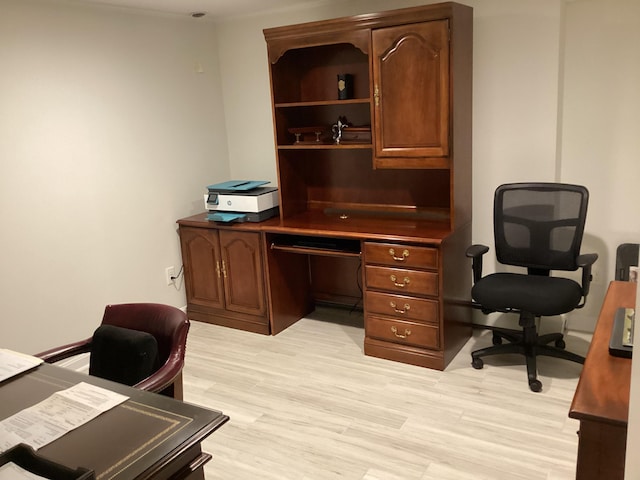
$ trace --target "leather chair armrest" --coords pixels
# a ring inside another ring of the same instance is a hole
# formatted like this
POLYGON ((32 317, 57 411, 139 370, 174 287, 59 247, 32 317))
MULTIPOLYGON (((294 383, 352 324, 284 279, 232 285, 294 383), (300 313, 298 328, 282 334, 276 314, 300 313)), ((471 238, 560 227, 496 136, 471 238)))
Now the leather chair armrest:
POLYGON ((185 315, 185 320, 179 324, 173 334, 174 340, 172 348, 168 357, 164 364, 155 372, 147 378, 134 385, 134 387, 156 393, 160 393, 174 383, 174 397, 182 401, 182 372, 184 364, 185 353, 187 337, 190 324, 185 315), (180 383, 180 385, 175 384, 180 383))
POLYGON ((158 393, 162 391, 173 383, 181 374, 183 367, 183 361, 172 356, 155 372, 150 376, 134 385, 134 387, 143 390, 158 393))
POLYGON ((592 280, 591 270, 592 272, 592 266, 598 258, 598 254, 594 253, 588 254, 582 254, 578 256, 577 260, 577 264, 582 270, 582 283, 583 297, 587 296, 590 290, 590 284, 592 280))
POLYGON ((466 252, 466 256, 473 259, 472 264, 473 278, 474 284, 482 278, 483 261, 482 259, 483 255, 489 251, 489 247, 485 245, 479 244, 474 244, 467 248, 466 252))
POLYGON ((67 358, 83 353, 89 352, 91 347, 91 338, 90 338, 72 343, 41 352, 35 355, 37 357, 42 359, 47 363, 54 363, 67 358))

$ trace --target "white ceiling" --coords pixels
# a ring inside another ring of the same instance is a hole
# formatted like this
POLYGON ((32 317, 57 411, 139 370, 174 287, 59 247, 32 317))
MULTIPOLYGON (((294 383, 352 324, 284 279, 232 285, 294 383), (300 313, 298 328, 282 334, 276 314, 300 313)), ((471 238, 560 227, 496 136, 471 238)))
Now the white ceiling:
POLYGON ((80 3, 108 5, 175 14, 186 15, 196 12, 205 12, 208 19, 218 19, 226 17, 239 16, 268 11, 291 8, 298 8, 313 4, 326 3, 328 0, 74 0, 80 3))

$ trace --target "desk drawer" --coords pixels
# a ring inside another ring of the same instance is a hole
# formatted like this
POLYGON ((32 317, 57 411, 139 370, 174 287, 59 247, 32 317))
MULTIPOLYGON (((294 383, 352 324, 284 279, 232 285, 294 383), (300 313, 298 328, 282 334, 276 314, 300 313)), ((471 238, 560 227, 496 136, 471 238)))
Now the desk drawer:
POLYGON ((367 288, 380 289, 395 292, 409 294, 427 295, 434 296, 438 295, 438 274, 434 272, 421 271, 406 269, 374 266, 366 265, 365 270, 367 288))
POLYGON ((365 295, 365 303, 367 311, 371 313, 410 320, 435 323, 438 322, 438 302, 434 300, 377 292, 367 291, 365 295))
POLYGON ((402 267, 429 268, 438 269, 438 250, 434 248, 413 246, 409 245, 365 242, 364 252, 365 254, 364 258, 366 263, 371 263, 402 267))
POLYGON ((440 347, 439 338, 439 330, 437 326, 424 324, 408 321, 392 319, 388 319, 375 316, 367 316, 365 323, 365 333, 367 337, 388 341, 395 343, 420 347, 436 349, 440 347))

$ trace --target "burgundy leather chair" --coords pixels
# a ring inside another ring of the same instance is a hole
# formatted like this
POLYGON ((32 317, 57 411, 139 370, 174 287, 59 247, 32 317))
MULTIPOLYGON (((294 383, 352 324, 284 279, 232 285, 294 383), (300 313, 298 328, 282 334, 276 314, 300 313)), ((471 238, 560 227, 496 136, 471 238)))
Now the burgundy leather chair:
MULTIPOLYGON (((136 388, 166 395, 181 400, 183 399, 182 373, 184 362, 187 336, 190 324, 186 314, 178 308, 162 304, 148 303, 132 303, 126 304, 106 305, 102 324, 150 333, 156 339, 160 367, 154 373, 133 385, 136 388)), ((93 337, 45 351, 35 355, 48 363, 54 363, 81 353, 91 352, 93 337)))

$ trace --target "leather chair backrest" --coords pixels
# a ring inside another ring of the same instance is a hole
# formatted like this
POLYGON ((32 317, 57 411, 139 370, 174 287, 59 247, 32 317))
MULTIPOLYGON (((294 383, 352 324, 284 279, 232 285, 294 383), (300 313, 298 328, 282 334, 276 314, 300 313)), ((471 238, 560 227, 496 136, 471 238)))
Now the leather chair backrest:
POLYGON ((170 356, 177 356, 184 359, 184 346, 186 342, 189 324, 186 314, 179 309, 168 305, 149 303, 133 303, 125 304, 106 305, 102 321, 102 325, 112 325, 149 333, 154 336, 157 342, 159 358, 162 364, 166 362, 170 356))
POLYGON ((90 356, 89 374, 131 386, 147 378, 158 370, 160 366, 157 342, 152 334, 136 330, 103 324, 96 329, 92 338, 90 356))

